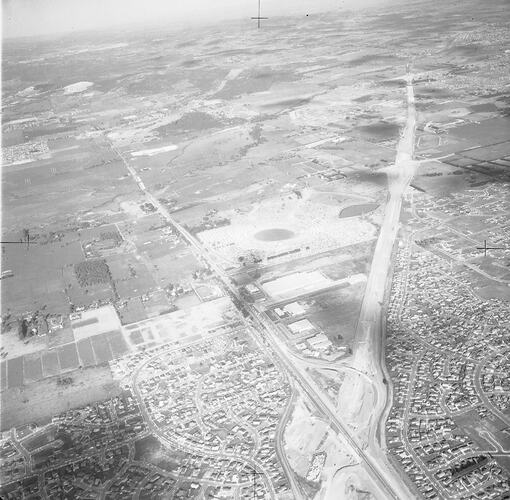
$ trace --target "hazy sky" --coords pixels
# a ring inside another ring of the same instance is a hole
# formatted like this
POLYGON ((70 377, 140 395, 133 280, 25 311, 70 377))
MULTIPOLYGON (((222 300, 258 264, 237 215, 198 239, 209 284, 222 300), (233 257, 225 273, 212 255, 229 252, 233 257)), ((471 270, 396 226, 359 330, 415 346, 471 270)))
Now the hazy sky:
MULTIPOLYGON (((3 14, 3 37, 29 36, 43 34, 53 34, 135 24, 162 24, 162 23, 187 25, 230 18, 248 18, 257 14, 257 0, 2 0, 3 14)), ((311 13, 315 12, 380 4, 389 0, 262 0, 262 15, 275 15, 311 13)))

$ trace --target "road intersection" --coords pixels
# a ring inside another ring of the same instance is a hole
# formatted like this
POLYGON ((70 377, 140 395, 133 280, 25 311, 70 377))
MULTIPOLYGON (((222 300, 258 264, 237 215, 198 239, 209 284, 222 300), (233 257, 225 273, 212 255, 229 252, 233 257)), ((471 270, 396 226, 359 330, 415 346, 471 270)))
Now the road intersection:
MULTIPOLYGON (((254 339, 263 351, 272 358, 277 358, 287 374, 309 397, 316 407, 327 419, 335 430, 351 448, 353 456, 357 456, 387 498, 413 498, 407 487, 392 467, 376 441, 378 421, 386 403, 386 388, 383 384, 381 361, 382 307, 387 283, 392 252, 399 226, 399 218, 403 195, 412 178, 415 165, 413 159, 416 113, 414 105, 413 76, 409 73, 405 76, 407 93, 407 121, 397 151, 395 165, 387 169, 389 189, 389 199, 386 206, 384 219, 377 243, 357 328, 353 367, 370 375, 380 396, 375 399, 378 407, 373 409, 376 417, 371 419, 370 440, 365 444, 343 421, 335 406, 329 401, 304 369, 289 361, 282 344, 277 327, 266 314, 245 301, 231 279, 205 247, 174 218, 169 211, 147 188, 135 170, 118 150, 111 144, 112 149, 122 161, 141 191, 173 228, 191 247, 199 258, 215 273, 234 302, 241 305, 246 317, 246 323, 254 328, 254 339)), ((285 463, 280 445, 278 446, 280 458, 285 463)))

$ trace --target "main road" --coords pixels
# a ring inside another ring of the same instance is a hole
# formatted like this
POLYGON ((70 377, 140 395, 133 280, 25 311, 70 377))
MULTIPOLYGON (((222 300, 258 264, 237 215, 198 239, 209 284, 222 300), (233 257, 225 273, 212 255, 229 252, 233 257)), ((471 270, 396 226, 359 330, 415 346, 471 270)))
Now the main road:
MULTIPOLYGON (((391 466, 377 441, 377 430, 387 401, 387 385, 382 381, 386 378, 382 348, 383 340, 383 307, 386 289, 389 283, 392 254, 399 228, 399 222, 403 196, 414 175, 416 164, 413 158, 414 154, 416 115, 412 73, 407 72, 406 77, 407 109, 407 117, 405 126, 398 144, 395 164, 387 169, 389 197, 385 210, 383 221, 374 252, 369 275, 362 303, 355 336, 353 366, 371 377, 373 386, 377 394, 372 411, 369 433, 366 444, 368 453, 390 470, 391 466)), ((356 382, 352 399, 360 402, 363 397, 363 384, 356 382)))
MULTIPOLYGON (((243 300, 238 290, 232 283, 229 277, 198 240, 173 218, 168 210, 147 188, 136 171, 110 141, 112 150, 119 156, 129 173, 146 197, 189 245, 194 249, 196 253, 219 277, 228 293, 242 305, 261 338, 254 337, 260 347, 269 354, 275 353, 282 364, 323 415, 327 417, 333 428, 351 447, 354 455, 360 459, 372 478, 387 498, 408 499, 413 497, 404 482, 389 464, 375 441, 375 429, 371 433, 372 439, 368 451, 355 433, 345 425, 334 406, 316 385, 306 371, 292 364, 286 356, 275 326, 268 317, 243 300)), ((357 330, 355 358, 357 368, 364 366, 373 373, 381 373, 380 360, 380 340, 382 309, 385 287, 391 260, 391 253, 396 237, 403 194, 413 175, 414 164, 412 159, 414 147, 414 134, 416 119, 412 81, 412 75, 407 74, 407 122, 398 147, 395 165, 388 173, 390 197, 386 207, 384 219, 378 239, 364 298, 357 330), (371 355, 367 357, 362 351, 372 345, 371 355), (365 360, 370 360, 368 367, 365 360)), ((386 394, 385 387, 378 387, 378 394, 386 394)), ((377 416, 380 415, 384 406, 379 403, 377 416)), ((297 498, 301 496, 298 491, 293 491, 297 498)), ((378 396, 377 401, 386 399, 378 396)))

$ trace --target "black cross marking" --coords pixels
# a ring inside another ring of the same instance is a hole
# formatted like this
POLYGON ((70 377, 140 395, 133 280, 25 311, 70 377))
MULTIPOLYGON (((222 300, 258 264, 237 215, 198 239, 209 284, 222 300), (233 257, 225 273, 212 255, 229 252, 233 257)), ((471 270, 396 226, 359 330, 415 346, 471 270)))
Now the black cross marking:
POLYGON ((31 244, 36 244, 30 239, 30 235, 28 231, 29 230, 24 230, 23 233, 23 237, 18 241, 0 241, 0 245, 2 245, 2 253, 6 252, 3 246, 3 245, 10 244, 26 244, 26 246, 27 250, 28 250, 31 244))
POLYGON ((484 240, 484 246, 482 247, 475 247, 479 250, 483 250, 484 252, 484 257, 488 256, 487 255, 487 250, 491 250, 506 249, 503 247, 495 247, 487 246, 487 240, 484 240))
POLYGON ((258 0, 258 16, 254 17, 250 17, 252 18, 250 19, 257 20, 257 27, 260 28, 261 26, 260 21, 268 19, 268 17, 261 17, 261 0, 258 0))

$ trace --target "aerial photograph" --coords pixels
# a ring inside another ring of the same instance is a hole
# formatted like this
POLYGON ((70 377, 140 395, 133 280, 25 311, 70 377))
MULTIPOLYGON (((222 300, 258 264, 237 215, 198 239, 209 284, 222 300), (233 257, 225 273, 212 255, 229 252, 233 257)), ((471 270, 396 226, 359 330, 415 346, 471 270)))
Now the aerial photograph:
POLYGON ((0 500, 510 500, 510 4, 508 0, 21 0, 2 0, 1 105, 0 500))

